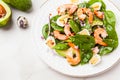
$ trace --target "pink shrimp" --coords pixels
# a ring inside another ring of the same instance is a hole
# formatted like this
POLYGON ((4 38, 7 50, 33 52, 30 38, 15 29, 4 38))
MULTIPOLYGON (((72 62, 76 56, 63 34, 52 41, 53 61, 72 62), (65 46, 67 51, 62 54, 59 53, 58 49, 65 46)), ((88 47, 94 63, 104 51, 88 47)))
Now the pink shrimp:
POLYGON ((77 10, 78 6, 74 4, 65 4, 59 7, 58 8, 57 10, 59 15, 61 15, 65 14, 65 13, 67 9, 68 14, 71 15, 72 14, 77 10))
POLYGON ((70 47, 70 48, 67 53, 66 56, 66 58, 69 64, 73 65, 77 65, 80 61, 81 60, 80 57, 80 52, 78 48, 72 43, 68 43, 68 44, 70 47), (75 55, 75 56, 74 57, 74 55, 75 55))
POLYGON ((98 18, 103 19, 104 17, 104 13, 96 10, 95 9, 94 13, 98 18))
POLYGON ((59 39, 60 40, 64 40, 68 39, 68 36, 65 35, 60 33, 58 30, 55 30, 53 33, 55 38, 59 39))
POLYGON ((105 29, 101 28, 97 28, 94 32, 94 34, 96 45, 97 43, 103 46, 107 46, 107 45, 104 41, 103 43, 103 39, 99 36, 101 35, 102 37, 106 37, 107 35, 107 31, 106 33, 105 29))
POLYGON ((73 35, 70 30, 70 25, 68 24, 66 24, 64 28, 64 33, 65 31, 66 36, 73 36, 73 35))
POLYGON ((79 8, 77 11, 78 18, 83 21, 84 19, 85 21, 86 15, 87 13, 88 17, 88 18, 90 25, 93 21, 93 14, 90 9, 84 8, 79 8))

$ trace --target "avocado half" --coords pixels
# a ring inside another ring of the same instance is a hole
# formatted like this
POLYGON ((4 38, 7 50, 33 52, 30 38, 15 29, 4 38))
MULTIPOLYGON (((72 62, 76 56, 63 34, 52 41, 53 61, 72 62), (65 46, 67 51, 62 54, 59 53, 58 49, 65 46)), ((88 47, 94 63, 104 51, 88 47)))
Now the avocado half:
MULTIPOLYGON (((7 24, 11 16, 11 10, 7 4, 3 2, 2 0, 0 0, 0 5, 4 10, 5 11, 5 15, 1 17, 0 17, 0 27, 4 27, 7 24)), ((2 9, 0 8, 0 9, 2 9)), ((1 10, 0 11, 1 11, 1 10)))

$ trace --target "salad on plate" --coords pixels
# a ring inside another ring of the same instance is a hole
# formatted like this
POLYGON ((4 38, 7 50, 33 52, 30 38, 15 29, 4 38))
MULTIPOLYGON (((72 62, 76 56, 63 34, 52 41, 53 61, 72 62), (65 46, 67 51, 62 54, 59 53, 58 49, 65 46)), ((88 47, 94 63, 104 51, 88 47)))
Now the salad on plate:
POLYGON ((56 53, 57 54, 67 60, 67 61, 70 65, 75 66, 81 64, 81 65, 86 64, 88 63, 92 65, 96 65, 101 62, 101 58, 102 56, 110 53, 115 49, 117 48, 118 44, 118 39, 117 34, 115 28, 116 20, 115 16, 113 12, 109 10, 106 10, 106 6, 104 2, 101 0, 89 0, 88 2, 76 3, 65 4, 61 5, 57 8, 57 13, 59 13, 53 16, 54 17, 49 16, 49 23, 45 24, 42 29, 42 33, 45 40, 46 45, 51 49, 55 51, 56 53))

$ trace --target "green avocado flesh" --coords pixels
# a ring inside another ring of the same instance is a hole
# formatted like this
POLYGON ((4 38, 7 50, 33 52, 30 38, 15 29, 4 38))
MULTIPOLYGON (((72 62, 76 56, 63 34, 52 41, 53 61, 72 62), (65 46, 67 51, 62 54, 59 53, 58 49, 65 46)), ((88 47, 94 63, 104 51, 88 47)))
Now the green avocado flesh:
POLYGON ((0 12, 0 27, 3 27, 4 26, 7 25, 8 22, 11 16, 11 10, 7 4, 0 0, 0 9, 1 9, 2 13, 0 12), (1 15, 4 15, 4 16, 1 16, 1 15), (4 14, 3 14, 4 13, 4 14))
POLYGON ((59 55, 63 57, 66 57, 66 54, 67 50, 55 50, 58 54, 59 55))
POLYGON ((31 0, 2 0, 5 2, 9 4, 15 8, 21 10, 22 11, 26 11, 30 9, 32 5, 32 4, 31 0))

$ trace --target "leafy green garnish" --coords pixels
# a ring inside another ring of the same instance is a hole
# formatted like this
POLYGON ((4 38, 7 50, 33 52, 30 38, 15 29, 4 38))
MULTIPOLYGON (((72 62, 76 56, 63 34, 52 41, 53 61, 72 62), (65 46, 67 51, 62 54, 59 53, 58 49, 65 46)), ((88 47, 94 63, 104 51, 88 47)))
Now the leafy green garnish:
POLYGON ((80 64, 82 65, 88 63, 91 58, 92 58, 93 54, 91 50, 87 51, 84 51, 86 52, 81 51, 81 60, 80 64))
POLYGON ((101 55, 105 55, 110 53, 111 51, 112 53, 113 48, 111 47, 101 47, 99 54, 101 55))
POLYGON ((86 8, 87 7, 87 3, 85 2, 83 3, 81 3, 77 6, 80 8, 86 8))
POLYGON ((55 30, 57 30, 61 32, 64 32, 64 28, 60 26, 59 26, 55 23, 51 23, 51 27, 55 30))
POLYGON ((45 24, 42 29, 42 33, 44 38, 47 39, 48 35, 48 28, 49 30, 48 24, 45 24))
POLYGON ((80 31, 80 27, 79 26, 75 21, 71 19, 70 21, 69 19, 69 22, 70 26, 74 33, 75 32, 76 33, 80 31))
POLYGON ((95 41, 93 37, 88 35, 81 35, 77 34, 74 36, 70 37, 71 41, 76 45, 82 50, 86 50, 84 51, 89 50, 95 46, 95 41))
POLYGON ((61 16, 60 15, 56 15, 54 16, 50 19, 51 23, 56 23, 57 19, 61 16))
POLYGON ((105 39, 104 40, 108 45, 109 46, 115 48, 118 46, 118 39, 117 34, 115 29, 115 25, 116 19, 114 13, 111 11, 106 11, 104 12, 105 16, 104 25, 105 25, 107 33, 108 33, 108 37, 105 39))

